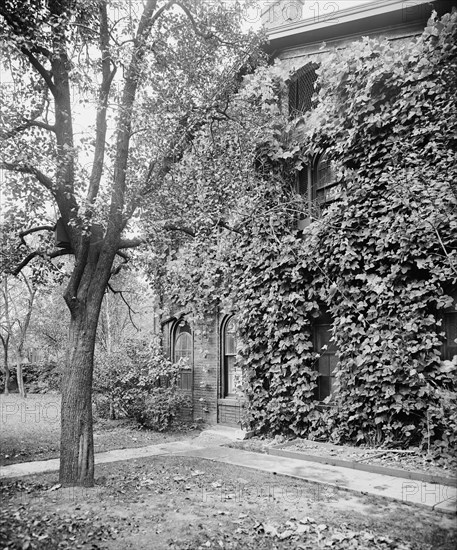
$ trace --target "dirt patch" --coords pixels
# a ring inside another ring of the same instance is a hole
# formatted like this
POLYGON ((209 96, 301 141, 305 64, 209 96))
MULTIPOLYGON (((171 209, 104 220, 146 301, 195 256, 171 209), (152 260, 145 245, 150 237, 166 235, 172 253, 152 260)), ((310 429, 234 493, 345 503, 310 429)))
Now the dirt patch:
MULTIPOLYGON (((454 549, 457 541, 454 518, 438 513, 372 497, 357 496, 335 488, 205 460, 186 457, 158 456, 97 466, 97 486, 89 489, 58 488, 56 474, 41 475, 2 484, 2 530, 8 538, 9 549, 25 548, 104 548, 115 550, 169 549, 184 550, 215 549, 314 549, 318 548, 387 549, 409 550, 454 549), (41 546, 34 534, 47 535, 52 544, 41 546)), ((0 543, 0 547, 5 547, 5 537, 0 543)))

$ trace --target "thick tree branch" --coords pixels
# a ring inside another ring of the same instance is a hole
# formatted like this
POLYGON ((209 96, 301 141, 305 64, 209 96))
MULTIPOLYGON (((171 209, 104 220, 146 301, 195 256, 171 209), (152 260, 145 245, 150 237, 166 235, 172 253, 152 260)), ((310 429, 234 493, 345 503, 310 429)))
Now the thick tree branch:
POLYGON ((13 275, 16 276, 36 257, 40 257, 48 259, 52 259, 61 256, 68 255, 72 255, 73 251, 69 249, 63 249, 59 250, 51 252, 53 253, 47 254, 42 251, 34 251, 27 255, 16 267, 12 272, 13 275))
POLYGON ((134 327, 137 331, 139 330, 137 326, 135 324, 132 318, 132 313, 135 314, 139 313, 137 312, 136 312, 132 309, 130 305, 126 300, 124 296, 123 291, 113 289, 111 285, 108 283, 107 285, 110 291, 114 294, 119 294, 121 298, 127 307, 130 321, 134 327))
POLYGON ((26 243, 24 239, 27 235, 38 232, 43 231, 54 231, 55 227, 55 225, 51 226, 52 225, 41 225, 43 226, 39 226, 20 232, 19 235, 18 235, 23 245, 27 244, 26 243))
POLYGON ((24 123, 9 131, 4 132, 0 132, 0 138, 5 140, 9 139, 19 133, 31 127, 36 127, 44 129, 55 133, 55 126, 46 123, 41 121, 32 120, 28 120, 24 122, 24 123))
POLYGON ((130 261, 130 257, 125 253, 119 250, 118 250, 116 255, 117 255, 123 259, 126 263, 129 261, 130 261))
POLYGON ((38 60, 33 54, 33 53, 26 48, 22 47, 21 52, 28 58, 30 63, 45 81, 49 89, 55 98, 58 92, 57 88, 54 83, 52 77, 52 72, 46 69, 38 60))
POLYGON ((126 266, 130 260, 129 256, 125 253, 123 252, 118 250, 116 254, 117 256, 121 257, 123 261, 114 268, 113 268, 111 272, 110 277, 112 277, 116 275, 120 272, 122 268, 126 266))
POLYGON ((111 72, 111 57, 109 45, 109 32, 106 0, 100 4, 100 35, 99 39, 101 52, 102 78, 102 82, 100 86, 96 119, 96 137, 94 153, 94 157, 89 187, 87 195, 87 201, 90 206, 98 194, 101 179, 103 171, 106 143, 107 121, 106 122, 109 93, 112 81, 116 71, 115 67, 111 72))
POLYGON ((55 195, 55 188, 52 179, 41 172, 41 171, 34 167, 26 164, 22 165, 16 164, 17 163, 0 162, 0 169, 14 172, 23 173, 29 174, 35 176, 36 178, 41 184, 55 195))
POLYGON ((185 5, 180 2, 175 2, 175 4, 181 8, 184 12, 189 20, 192 26, 195 33, 202 38, 206 40, 213 38, 217 38, 217 36, 211 31, 206 32, 206 33, 199 30, 196 22, 193 15, 189 9, 185 5))
MULTIPOLYGON (((26 20, 13 10, 9 9, 2 3, 0 6, 0 14, 5 20, 10 28, 16 36, 20 37, 24 35, 24 23, 26 20)), ((36 43, 36 40, 31 40, 32 46, 28 48, 23 47, 24 50, 29 51, 33 54, 41 54, 51 60, 52 54, 49 49, 48 49, 42 45, 36 43)), ((30 24, 30 20, 28 23, 30 24)))
MULTIPOLYGON (((152 17, 150 21, 150 23, 151 27, 152 27, 160 16, 174 4, 177 3, 173 0, 170 0, 160 8, 157 11, 152 17)), ((140 35, 140 32, 138 32, 137 37, 141 36, 140 35)))
MULTIPOLYGON (((121 239, 118 246, 118 250, 124 249, 129 248, 135 248, 141 245, 142 244, 146 243, 146 240, 141 238, 135 238, 131 239, 121 239)), ((121 255, 118 251, 116 254, 121 255)))

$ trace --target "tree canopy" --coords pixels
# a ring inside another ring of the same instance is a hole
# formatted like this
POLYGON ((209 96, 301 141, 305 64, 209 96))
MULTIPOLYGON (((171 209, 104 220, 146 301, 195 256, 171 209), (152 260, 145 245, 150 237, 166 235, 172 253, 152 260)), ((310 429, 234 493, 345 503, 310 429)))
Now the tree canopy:
POLYGON ((63 375, 61 469, 60 474, 62 483, 93 484, 93 455, 91 397, 94 344, 101 304, 109 279, 128 258, 126 251, 144 242, 135 232, 134 220, 140 206, 154 204, 166 175, 188 147, 202 122, 224 109, 227 95, 237 83, 237 74, 249 65, 258 40, 241 29, 240 12, 226 10, 222 3, 175 1, 118 2, 103 0, 38 0, 25 3, 18 0, 6 0, 0 7, 1 36, 4 46, 3 67, 10 80, 2 88, 2 160, 0 167, 5 173, 3 195, 6 206, 6 220, 19 229, 21 260, 10 270, 15 273, 39 256, 48 259, 71 254, 75 262, 64 296, 71 315, 67 366, 63 375), (26 236, 52 230, 59 219, 60 248, 52 247, 49 239, 38 249, 28 249, 26 236))

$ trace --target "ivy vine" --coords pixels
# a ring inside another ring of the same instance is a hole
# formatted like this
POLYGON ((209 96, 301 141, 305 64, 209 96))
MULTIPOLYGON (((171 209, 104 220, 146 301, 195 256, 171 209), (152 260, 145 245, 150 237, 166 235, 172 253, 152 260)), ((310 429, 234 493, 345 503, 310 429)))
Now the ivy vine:
MULTIPOLYGON (((456 361, 441 361, 442 312, 454 304, 457 288, 457 164, 456 160, 457 16, 455 12, 439 19, 432 17, 420 38, 400 45, 390 41, 365 38, 322 59, 318 72, 318 96, 314 110, 290 122, 281 113, 281 94, 286 88, 287 78, 276 65, 251 75, 230 116, 247 111, 244 128, 237 127, 236 137, 249 154, 239 156, 249 180, 225 213, 219 209, 218 215, 237 223, 238 231, 200 235, 181 253, 189 270, 182 269, 171 295, 190 303, 231 308, 237 310, 248 404, 247 426, 263 433, 318 437, 369 444, 420 445, 439 449, 454 444, 457 425, 455 393, 456 361), (294 215, 309 215, 307 203, 292 191, 296 173, 326 151, 339 167, 338 179, 347 193, 299 235, 293 221, 294 215), (328 408, 315 400, 318 355, 313 346, 312 328, 315 320, 325 310, 333 317, 332 336, 338 350, 337 386, 328 408), (254 205, 244 217, 239 215, 239 203, 254 205)), ((218 138, 213 131, 206 147, 211 147, 218 138)), ((228 163, 219 156, 221 172, 228 163)), ((227 136, 229 123, 221 134, 227 136)))

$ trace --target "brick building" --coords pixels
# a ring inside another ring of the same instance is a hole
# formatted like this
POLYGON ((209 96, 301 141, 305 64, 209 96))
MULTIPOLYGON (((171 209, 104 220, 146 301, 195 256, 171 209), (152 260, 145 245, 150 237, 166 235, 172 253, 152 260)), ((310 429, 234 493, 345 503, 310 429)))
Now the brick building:
MULTIPOLYGON (((400 2, 396 0, 343 0, 332 2, 305 2, 298 0, 283 0, 268 4, 261 17, 269 39, 266 49, 272 59, 278 59, 291 73, 286 116, 292 117, 311 109, 316 75, 315 70, 321 63, 325 63, 326 55, 335 48, 348 48, 363 36, 378 38, 384 37, 400 45, 421 34, 433 9, 440 15, 452 10, 455 1, 433 1, 420 0, 400 2)), ((181 388, 192 397, 194 419, 203 418, 205 422, 238 425, 242 414, 243 398, 237 391, 237 377, 239 373, 235 367, 236 343, 236 316, 219 314, 209 316, 205 325, 193 326, 183 312, 163 322, 164 345, 173 361, 186 357, 189 367, 181 372, 181 388)), ((308 198, 311 212, 314 204, 324 206, 338 196, 339 190, 334 181, 331 164, 323 155, 297 176, 297 191, 308 198)), ((330 335, 331 319, 324 315, 315 322, 314 339, 316 351, 321 352, 317 367, 320 375, 317 400, 322 400, 332 392, 333 371, 337 361, 330 335)), ((443 350, 444 359, 456 355, 457 317, 455 309, 444 314, 447 343, 443 350)), ((308 218, 299 221, 303 228, 313 221, 308 218)))

